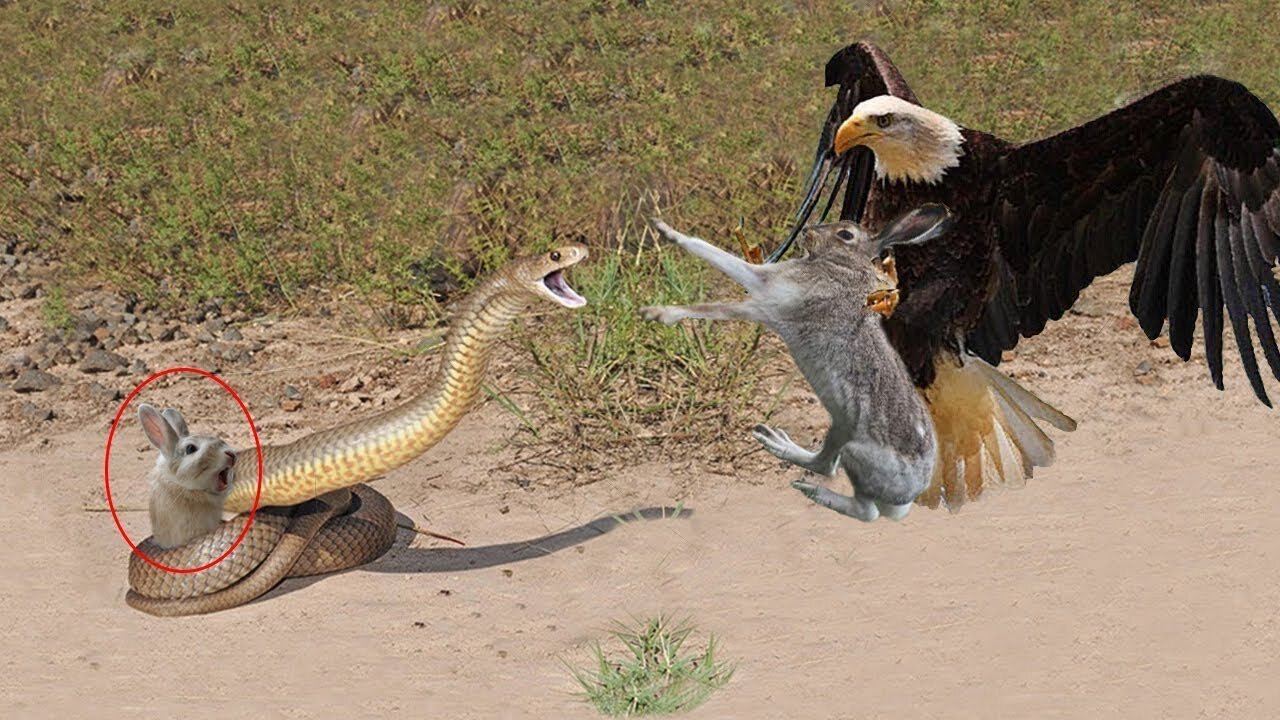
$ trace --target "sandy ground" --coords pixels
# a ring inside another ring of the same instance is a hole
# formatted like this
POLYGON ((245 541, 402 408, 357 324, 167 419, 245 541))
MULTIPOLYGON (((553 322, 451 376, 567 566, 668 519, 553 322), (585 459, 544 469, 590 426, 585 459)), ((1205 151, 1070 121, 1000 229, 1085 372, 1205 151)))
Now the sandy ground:
MULTIPOLYGON (((211 616, 158 620, 125 606, 127 549, 109 515, 82 510, 101 499, 101 456, 114 406, 28 434, 0 453, 3 542, 0 612, 5 647, 0 693, 4 717, 310 717, 597 718, 578 698, 565 664, 582 665, 613 620, 664 612, 686 615, 722 640, 724 655, 738 661, 736 677, 690 718, 1273 718, 1280 714, 1280 416, 1254 401, 1232 355, 1225 394, 1212 388, 1201 360, 1184 365, 1166 348, 1152 347, 1128 321, 1123 274, 1094 286, 1078 308, 1003 367, 1081 422, 1075 434, 1057 434, 1059 461, 1019 489, 997 489, 955 513, 917 508, 905 522, 863 525, 814 506, 787 486, 800 472, 756 459, 738 476, 710 474, 697 463, 631 465, 603 481, 575 489, 542 481, 520 488, 518 466, 497 473, 514 420, 490 402, 480 408, 437 448, 376 484, 417 525, 465 539, 465 548, 403 531, 394 550, 370 566, 316 580, 290 581, 253 604, 211 616), (676 519, 655 510, 679 503, 692 512, 676 519), (647 508, 646 518, 620 523, 610 516, 647 508)), ((122 503, 139 503, 150 454, 136 433, 117 444, 112 463, 122 503)), ((262 414, 264 433, 288 436, 345 418, 354 410, 319 408, 286 422, 280 412, 262 414)), ((292 347, 278 359, 274 383, 340 360, 342 353, 292 347)), ((816 439, 826 420, 799 401, 778 422, 806 443, 816 439)), ((124 514, 130 533, 146 534, 146 513, 124 514)))

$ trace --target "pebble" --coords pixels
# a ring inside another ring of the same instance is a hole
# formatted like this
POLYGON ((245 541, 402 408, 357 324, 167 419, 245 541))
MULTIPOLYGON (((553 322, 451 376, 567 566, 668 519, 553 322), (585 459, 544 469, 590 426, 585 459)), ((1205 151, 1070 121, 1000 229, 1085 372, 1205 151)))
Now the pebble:
POLYGON ((51 374, 39 369, 26 369, 19 374, 12 386, 13 391, 20 393, 40 392, 61 384, 61 380, 51 374))
POLYGON ((85 357, 78 367, 82 372, 89 373, 111 372, 128 366, 128 360, 124 357, 107 349, 100 348, 90 351, 85 357))
POLYGON ((10 326, 9 322, 5 317, 0 316, 0 333, 8 330, 10 326))
POLYGON ((103 402, 116 402, 123 398, 123 394, 120 390, 106 387, 97 382, 93 382, 89 387, 89 394, 94 399, 103 402))
POLYGON ((284 397, 291 400, 301 400, 303 396, 302 392, 295 386, 287 383, 284 388, 284 397))
POLYGON ((128 371, 134 375, 140 375, 148 373, 148 368, 146 364, 142 359, 139 358, 134 360, 128 371))
POLYGON ((359 376, 355 376, 353 375, 339 385, 337 389, 339 393, 351 393, 363 387, 363 379, 359 376))
POLYGON ((1152 364, 1147 360, 1142 360, 1135 368, 1133 372, 1135 376, 1140 377, 1146 375, 1152 371, 1152 364))
POLYGON ((301 409, 303 403, 299 400, 286 398, 280 401, 280 405, 281 409, 287 412, 294 412, 301 409))
POLYGON ((219 317, 215 317, 207 322, 205 326, 208 331, 214 334, 221 333, 226 327, 226 321, 219 317))
POLYGON ((41 408, 29 401, 23 403, 21 411, 24 417, 35 422, 42 422, 52 420, 55 416, 54 410, 45 408, 41 408))
POLYGON ((223 341, 238 341, 243 340, 243 335, 237 328, 229 328, 223 332, 222 337, 223 341))

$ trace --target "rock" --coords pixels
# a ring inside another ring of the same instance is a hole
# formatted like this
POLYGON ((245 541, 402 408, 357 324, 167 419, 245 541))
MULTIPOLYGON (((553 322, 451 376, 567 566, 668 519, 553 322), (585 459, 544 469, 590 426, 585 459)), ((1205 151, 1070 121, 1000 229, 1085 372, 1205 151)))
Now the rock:
POLYGON ((295 400, 299 400, 303 399, 303 394, 296 386, 289 384, 284 387, 284 395, 286 399, 295 400))
POLYGON ((1133 372, 1136 377, 1144 376, 1150 373, 1153 368, 1151 363, 1147 360, 1142 360, 1135 368, 1133 372))
POLYGON ((208 330, 200 330, 195 337, 196 341, 202 344, 210 344, 214 342, 214 337, 208 330))
POLYGON ((294 412, 302 408, 302 402, 299 400, 286 398, 281 400, 280 405, 281 409, 287 412, 294 412))
POLYGON ((180 326, 176 324, 170 324, 159 332, 157 339, 164 342, 173 341, 180 330, 180 326))
POLYGON ((223 333, 221 338, 225 341, 239 341, 243 340, 243 335, 237 328, 228 328, 223 333))
POLYGON ((217 357, 230 362, 239 363, 250 362, 252 358, 250 354, 242 348, 219 341, 216 341, 208 345, 208 350, 217 357))
POLYGON ((376 398, 376 403, 380 406, 395 400, 401 395, 401 390, 398 388, 393 388, 380 393, 376 398))
POLYGON ((206 322, 205 326, 208 331, 213 334, 221 333, 226 327, 226 321, 218 316, 206 322))
POLYGON ((79 368, 82 372, 89 373, 112 372, 128 366, 128 360, 124 357, 107 349, 97 348, 85 355, 84 360, 80 363, 79 368))
POLYGON ((1092 318, 1098 318, 1111 314, 1108 304, 1096 299, 1080 299, 1067 311, 1074 315, 1092 318))
POLYGON ((54 410, 45 408, 41 408, 29 401, 27 401, 22 404, 21 412, 24 418, 34 422, 42 422, 52 420, 55 416, 54 410))
POLYGON ((17 294, 20 299, 33 299, 41 296, 41 286, 38 282, 20 289, 17 294))
POLYGON ((94 381, 89 387, 89 393, 90 397, 99 402, 110 403, 118 401, 123 398, 123 393, 119 389, 108 388, 94 381))
POLYGON ((148 373, 148 368, 146 364, 142 359, 139 358, 134 360, 129 369, 129 373, 135 375, 140 375, 148 373))
POLYGON ((95 338, 99 345, 112 338, 112 332, 104 325, 92 330, 92 337, 95 338))
POLYGON ((6 331, 10 328, 10 324, 8 320, 0 315, 0 332, 6 331))
POLYGON ((61 384, 61 380, 51 374, 39 369, 26 369, 19 374, 12 387, 15 392, 22 393, 41 392, 61 384))
POLYGON ((341 383, 337 388, 338 392, 343 393, 351 393, 363 387, 363 381, 361 377, 353 375, 341 383))
POLYGON ((1150 342, 1150 346, 1162 349, 1170 347, 1170 342, 1167 336, 1159 336, 1150 342))

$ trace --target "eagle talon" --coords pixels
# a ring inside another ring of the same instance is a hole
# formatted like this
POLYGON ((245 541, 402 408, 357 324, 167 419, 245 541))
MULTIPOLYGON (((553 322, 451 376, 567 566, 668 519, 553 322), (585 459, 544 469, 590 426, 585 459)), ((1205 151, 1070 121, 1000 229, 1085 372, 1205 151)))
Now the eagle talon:
POLYGON ((899 301, 899 291, 894 288, 873 291, 867 295, 866 302, 866 307, 888 318, 894 313, 899 301))
POLYGON ((897 287, 898 279, 895 259, 891 254, 880 261, 880 271, 887 279, 893 287, 897 287))

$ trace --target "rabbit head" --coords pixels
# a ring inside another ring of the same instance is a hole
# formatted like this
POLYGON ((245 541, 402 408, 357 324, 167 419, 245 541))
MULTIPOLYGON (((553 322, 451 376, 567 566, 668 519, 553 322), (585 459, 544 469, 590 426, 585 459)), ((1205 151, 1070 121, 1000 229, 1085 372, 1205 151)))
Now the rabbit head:
POLYGON ((928 203, 898 216, 877 233, 871 233, 858 223, 848 220, 806 228, 801 242, 807 253, 816 256, 838 255, 882 259, 889 255, 894 247, 919 244, 935 239, 943 234, 950 228, 952 218, 948 209, 942 204, 928 203))
POLYGON ((156 463, 156 471, 163 480, 177 484, 189 490, 202 491, 222 496, 234 481, 236 454, 226 442, 215 436, 190 434, 186 422, 176 409, 170 408, 160 412, 148 404, 140 404, 138 412, 139 420, 148 439, 159 452, 156 463))

